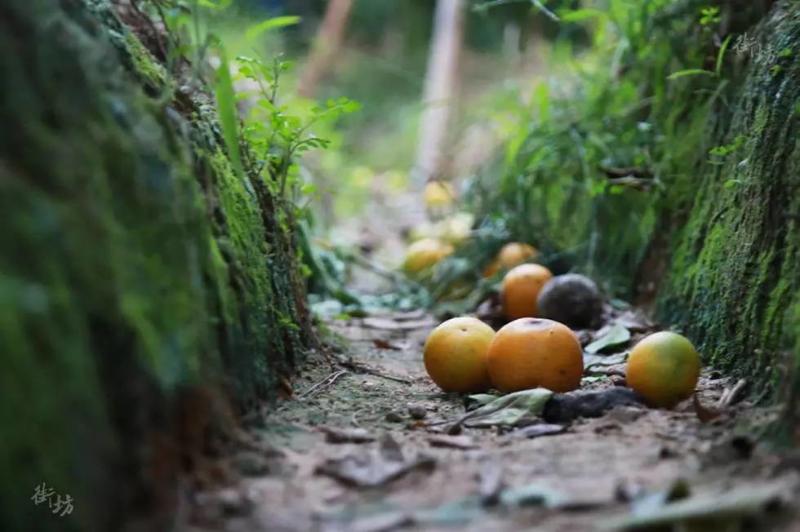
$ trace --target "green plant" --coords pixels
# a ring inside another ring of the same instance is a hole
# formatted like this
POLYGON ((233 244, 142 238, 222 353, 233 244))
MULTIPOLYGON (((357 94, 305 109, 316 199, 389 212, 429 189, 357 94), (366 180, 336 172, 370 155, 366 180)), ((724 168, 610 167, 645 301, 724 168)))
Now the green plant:
POLYGON ((703 26, 710 26, 715 25, 719 23, 721 19, 720 12, 720 8, 717 6, 710 6, 701 8, 700 12, 700 16, 699 23, 703 26))
POLYGON ((577 268, 600 278, 611 292, 625 295, 632 287, 632 279, 657 226, 660 209, 692 184, 690 178, 709 150, 701 141, 710 112, 723 102, 731 87, 726 78, 730 35, 718 35, 721 11, 696 2, 609 0, 584 3, 579 9, 557 11, 562 25, 584 25, 593 36, 592 46, 582 54, 574 54, 569 43, 556 42, 553 52, 553 76, 539 83, 526 104, 517 106, 518 123, 492 166, 471 184, 471 207, 482 218, 502 218, 511 239, 531 242, 543 252, 541 260, 555 271, 577 268), (714 51, 714 62, 709 65, 709 49, 714 51))
MULTIPOLYGON (((255 155, 257 168, 270 168, 275 178, 272 182, 272 191, 280 198, 297 201, 302 193, 312 193, 312 184, 301 184, 296 171, 296 158, 309 150, 328 147, 330 142, 314 133, 313 127, 325 122, 332 123, 344 114, 358 110, 359 104, 346 98, 332 99, 320 104, 294 101, 289 103, 281 103, 278 99, 278 91, 281 75, 291 67, 291 63, 277 58, 268 64, 260 59, 239 55, 237 62, 239 77, 254 82, 257 96, 245 116, 244 134, 255 155)), ((246 93, 243 98, 253 97, 246 93)))

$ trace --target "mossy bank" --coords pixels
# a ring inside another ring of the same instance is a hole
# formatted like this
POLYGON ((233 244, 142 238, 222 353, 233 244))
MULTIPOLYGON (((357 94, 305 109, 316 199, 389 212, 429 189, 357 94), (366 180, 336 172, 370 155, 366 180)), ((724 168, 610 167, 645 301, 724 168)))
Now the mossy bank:
POLYGON ((777 2, 762 21, 748 31, 748 67, 729 98, 716 102, 707 128, 713 147, 697 166, 696 175, 684 178, 681 197, 670 197, 659 214, 663 224, 656 230, 669 236, 662 260, 665 274, 658 290, 657 310, 664 321, 681 325, 699 345, 710 363, 741 376, 749 376, 763 388, 751 390, 761 397, 771 396, 768 384, 785 383, 800 325, 796 310, 800 285, 800 98, 800 6, 792 2, 777 2))
POLYGON ((0 465, 0 512, 3 530, 121 530, 123 521, 146 530, 166 529, 178 498, 177 478, 207 446, 207 435, 230 420, 227 413, 273 395, 280 375, 290 373, 313 343, 290 223, 277 223, 282 214, 261 175, 248 166, 244 181, 233 171, 218 129, 213 101, 200 86, 188 90, 182 80, 168 84, 167 71, 105 0, 11 0, 0 6, 0 120, 0 205, 5 223, 0 235, 0 339, 5 354, 0 380, 0 422, 4 428, 0 465), (58 495, 71 497, 73 512, 59 518, 46 503, 32 501, 35 487, 44 483, 58 495))

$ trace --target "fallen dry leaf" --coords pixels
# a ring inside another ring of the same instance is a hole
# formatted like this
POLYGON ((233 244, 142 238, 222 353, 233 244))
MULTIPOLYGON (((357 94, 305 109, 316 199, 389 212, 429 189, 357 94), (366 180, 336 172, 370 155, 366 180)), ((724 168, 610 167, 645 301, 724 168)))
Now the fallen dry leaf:
POLYGON ((648 319, 640 309, 630 309, 625 311, 624 311, 617 317, 615 321, 632 332, 642 333, 654 330, 655 326, 653 322, 648 319))
POLYGON ((504 485, 502 464, 499 461, 490 459, 483 462, 479 474, 479 494, 481 501, 484 506, 491 506, 497 504, 504 485))
POLYGON ((401 350, 401 348, 384 339, 377 338, 372 340, 375 347, 379 349, 390 350, 401 350))
POLYGON ((563 433, 566 429, 566 425, 557 424, 541 423, 524 427, 513 432, 508 436, 513 437, 521 437, 531 439, 543 436, 552 435, 563 433))
POLYGON ((329 476, 347 485, 363 488, 380 486, 398 478, 416 469, 431 470, 435 465, 435 460, 429 456, 418 454, 406 456, 399 444, 388 435, 382 441, 379 449, 372 449, 366 453, 351 454, 340 458, 329 459, 317 466, 316 473, 329 476))
POLYGON ((375 437, 365 429, 361 428, 346 428, 320 427, 319 430, 326 435, 326 442, 331 443, 367 443, 375 440, 375 437))
POLYGON ((419 320, 424 318, 427 316, 427 312, 424 308, 411 311, 403 312, 398 312, 392 313, 389 317, 396 321, 406 321, 419 320))
POLYGON ((342 529, 351 532, 387 532, 401 528, 404 528, 414 524, 414 519, 412 515, 402 512, 393 511, 361 518, 349 523, 347 527, 342 529))
POLYGON ((693 405, 694 410, 699 420, 703 423, 707 423, 712 420, 715 419, 721 415, 720 411, 710 409, 702 405, 699 400, 698 396, 695 392, 692 397, 693 405))
POLYGON ((428 438, 428 442, 435 447, 446 447, 466 450, 470 449, 474 449, 478 447, 474 440, 469 436, 465 435, 456 436, 444 435, 433 435, 428 438))
POLYGON ((422 329, 431 327, 434 323, 431 319, 427 318, 423 319, 404 321, 399 321, 392 319, 379 318, 375 317, 362 319, 361 325, 366 328, 396 331, 404 331, 422 329))
POLYGON ((707 523, 714 520, 728 523, 728 529, 739 530, 745 521, 753 524, 753 519, 775 513, 775 505, 788 504, 798 484, 797 476, 779 478, 773 481, 739 485, 723 493, 711 493, 688 498, 647 508, 643 511, 605 523, 603 528, 617 530, 626 529, 652 529, 656 527, 674 528, 670 525, 682 524, 692 520, 703 520, 707 523))

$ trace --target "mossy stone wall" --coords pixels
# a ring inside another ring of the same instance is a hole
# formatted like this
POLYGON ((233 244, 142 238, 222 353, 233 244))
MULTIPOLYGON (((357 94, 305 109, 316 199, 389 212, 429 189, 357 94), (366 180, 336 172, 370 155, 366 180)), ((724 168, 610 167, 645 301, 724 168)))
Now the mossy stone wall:
POLYGON ((710 128, 715 144, 731 150, 718 164, 703 164, 698 174, 682 184, 683 198, 672 198, 660 217, 666 221, 661 231, 668 234, 661 259, 666 265, 658 293, 657 310, 664 322, 678 324, 695 340, 710 364, 749 378, 758 385, 753 391, 760 396, 769 395, 772 383, 785 382, 791 361, 795 335, 800 328, 796 309, 800 278, 800 6, 792 2, 776 2, 768 16, 748 34, 759 44, 744 51, 751 56, 749 71, 732 99, 720 101, 710 128))
POLYGON ((171 93, 165 71, 105 0, 8 0, 0 5, 0 205, 4 220, 0 238, 0 341, 4 354, 0 380, 0 528, 7 530, 123 530, 123 520, 147 530, 166 529, 177 497, 176 481, 192 454, 229 404, 242 408, 273 393, 279 375, 289 373, 313 342, 296 261, 291 224, 279 224, 276 203, 261 178, 248 169, 247 183, 235 176, 221 141, 212 100, 201 91, 171 93), (73 500, 74 512, 64 517, 54 516, 46 503, 37 505, 30 499, 41 482, 73 500))

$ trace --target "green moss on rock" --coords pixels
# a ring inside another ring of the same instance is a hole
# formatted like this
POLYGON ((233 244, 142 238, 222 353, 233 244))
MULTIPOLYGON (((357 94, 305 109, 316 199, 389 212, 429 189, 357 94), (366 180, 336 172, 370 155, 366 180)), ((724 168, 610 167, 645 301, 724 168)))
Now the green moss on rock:
POLYGON ((276 208, 254 174, 243 184, 231 171, 207 96, 182 94, 180 102, 162 101, 166 73, 104 1, 10 0, 0 10, 0 85, 3 101, 0 111, 0 206, 6 223, 0 234, 0 337, 7 358, 0 379, 0 423, 5 428, 0 457, 0 512, 3 530, 120 530, 122 521, 140 520, 145 529, 163 529, 170 513, 154 514, 154 510, 172 508, 178 473, 185 462, 184 446, 198 444, 178 437, 187 415, 200 427, 208 426, 213 408, 186 408, 225 397, 241 407, 272 395, 277 374, 292 369, 312 342, 301 284, 292 272, 297 269, 291 234, 278 226, 276 208), (34 487, 42 482, 74 500, 74 513, 61 519, 31 502, 34 487))
MULTIPOLYGON (((690 209, 683 211, 684 223, 673 232, 666 278, 659 290, 658 311, 665 321, 681 325, 698 344, 708 362, 739 375, 753 377, 756 382, 785 378, 786 364, 783 358, 792 330, 797 326, 787 314, 793 296, 800 288, 800 150, 800 121, 793 110, 800 101, 800 62, 795 59, 765 53, 755 58, 745 79, 732 102, 732 112, 716 113, 716 145, 731 146, 731 150, 718 165, 703 164, 684 197, 693 199, 690 209), (775 64, 782 66, 776 74, 775 64)), ((765 41, 765 50, 800 49, 800 8, 795 4, 779 2, 754 33, 765 41)))

